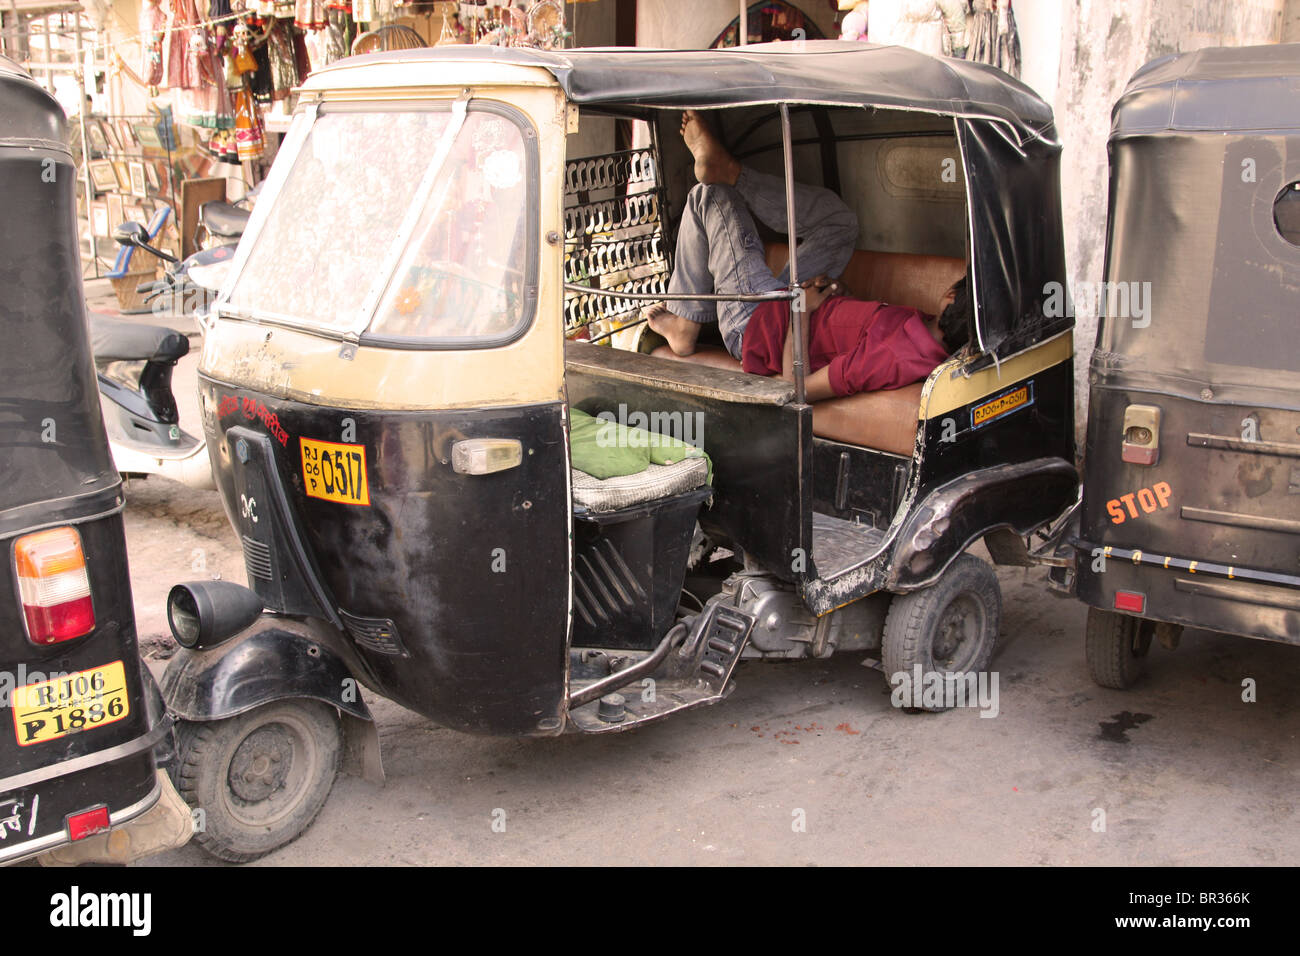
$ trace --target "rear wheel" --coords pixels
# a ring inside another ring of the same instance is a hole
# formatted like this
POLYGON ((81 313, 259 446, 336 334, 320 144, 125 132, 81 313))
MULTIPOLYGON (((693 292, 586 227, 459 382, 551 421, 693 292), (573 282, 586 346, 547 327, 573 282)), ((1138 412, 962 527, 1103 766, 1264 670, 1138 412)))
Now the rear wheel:
POLYGON ((1114 689, 1128 689, 1144 671, 1144 659, 1148 653, 1155 628, 1154 623, 1137 617, 1089 607, 1086 625, 1086 656, 1091 676, 1097 685, 1114 689))
POLYGON ((988 563, 970 554, 959 555, 933 586, 894 598, 887 616, 882 643, 882 657, 886 675, 893 682, 900 673, 906 675, 912 689, 913 706, 934 712, 948 709, 957 698, 958 683, 966 683, 962 691, 969 700, 967 675, 985 670, 991 658, 1000 628, 1001 595, 995 572, 988 563), (942 690, 942 700, 937 702, 933 693, 922 697, 923 687, 915 687, 918 666, 924 682, 938 682, 934 688, 942 690))
POLYGON ((197 810, 195 840, 211 855, 229 862, 250 862, 292 841, 307 828, 323 806, 336 778, 341 750, 340 724, 335 709, 317 701, 292 699, 270 703, 231 718, 207 722, 179 721, 177 732, 177 757, 174 778, 178 790, 192 808, 197 810))

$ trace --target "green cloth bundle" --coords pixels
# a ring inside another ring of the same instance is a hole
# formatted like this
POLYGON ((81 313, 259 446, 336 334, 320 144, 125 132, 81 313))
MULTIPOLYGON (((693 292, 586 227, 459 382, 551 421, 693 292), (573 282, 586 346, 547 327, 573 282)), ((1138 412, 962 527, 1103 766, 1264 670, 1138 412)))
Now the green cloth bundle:
POLYGON ((708 482, 712 482, 712 462, 701 448, 672 437, 624 425, 612 420, 596 418, 579 409, 570 407, 570 446, 572 467, 600 479, 635 474, 645 470, 649 464, 668 465, 691 457, 703 457, 708 465, 708 482))

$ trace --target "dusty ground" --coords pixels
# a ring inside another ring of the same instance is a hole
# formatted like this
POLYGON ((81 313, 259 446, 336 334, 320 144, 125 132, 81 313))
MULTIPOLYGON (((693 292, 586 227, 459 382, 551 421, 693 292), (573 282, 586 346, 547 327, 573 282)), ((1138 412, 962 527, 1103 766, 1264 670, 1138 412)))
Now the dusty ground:
MULTIPOLYGON (((1000 682, 1000 715, 985 720, 974 710, 909 715, 892 708, 883 677, 850 656, 817 663, 741 664, 729 701, 620 736, 526 741, 477 738, 451 732, 386 701, 369 699, 379 726, 388 781, 383 788, 342 776, 320 817, 299 840, 254 865, 511 863, 747 864, 1294 864, 1300 851, 1296 793, 1300 790, 1300 649, 1192 631, 1175 653, 1153 648, 1147 678, 1129 693, 1099 689, 1088 678, 1082 649, 1083 605, 1048 595, 1038 571, 1003 570, 1003 639, 994 663, 1000 682), (1258 703, 1243 703, 1240 683, 1249 676, 1258 683, 1258 703), (492 829, 504 810, 505 832, 492 829)), ((167 645, 163 601, 171 583, 208 574, 243 582, 242 563, 217 497, 152 478, 128 488, 127 531, 139 630, 156 668, 167 645)), ((161 865, 204 865, 214 862, 194 845, 154 859, 161 865)), ((183 418, 194 371, 190 357, 177 377, 183 418)))

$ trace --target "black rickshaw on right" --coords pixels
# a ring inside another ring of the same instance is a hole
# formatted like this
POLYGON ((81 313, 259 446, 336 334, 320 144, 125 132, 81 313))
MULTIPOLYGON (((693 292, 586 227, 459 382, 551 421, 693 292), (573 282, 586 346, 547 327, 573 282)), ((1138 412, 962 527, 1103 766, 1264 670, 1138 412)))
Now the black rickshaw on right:
POLYGON ((1153 638, 1172 650, 1185 626, 1300 645, 1300 96, 1300 44, 1264 47, 1206 50, 1154 60, 1135 74, 1113 111, 1106 283, 1097 291, 1100 328, 1092 359, 1081 522, 1073 553, 1075 594, 1088 605, 1087 656, 1093 679, 1103 687, 1126 688, 1138 675, 1153 638))

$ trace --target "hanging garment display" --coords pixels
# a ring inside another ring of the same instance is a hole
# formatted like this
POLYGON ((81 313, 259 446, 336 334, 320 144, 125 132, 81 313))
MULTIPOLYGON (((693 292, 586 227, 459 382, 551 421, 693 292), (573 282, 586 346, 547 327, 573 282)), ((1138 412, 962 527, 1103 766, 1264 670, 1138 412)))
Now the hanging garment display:
POLYGON ((257 62, 251 51, 254 40, 253 33, 246 23, 239 21, 232 30, 232 45, 228 63, 228 74, 232 91, 232 104, 235 120, 235 139, 237 158, 241 161, 260 160, 264 151, 264 129, 261 118, 261 110, 252 92, 251 80, 257 69, 257 62))
POLYGON ((900 45, 934 56, 947 55, 961 56, 965 51, 967 24, 967 0, 871 0, 866 12, 868 25, 867 42, 900 45))
POLYGON ((264 152, 264 132, 259 108, 250 91, 241 89, 235 95, 235 131, 238 159, 244 161, 260 159, 264 152))
POLYGON ((301 79, 295 51, 291 24, 285 20, 273 20, 267 33, 265 47, 269 61, 270 79, 270 97, 274 102, 287 98, 291 90, 300 83, 301 79))
POLYGON ((329 63, 327 30, 314 30, 306 33, 304 40, 307 49, 311 71, 315 71, 321 69, 329 63))
POLYGON ((1021 69, 1021 55, 1019 38, 1010 0, 974 0, 968 35, 969 44, 966 54, 966 59, 996 66, 1014 77, 1019 77, 1021 69))
POLYGON ((394 18, 395 12, 395 0, 352 0, 351 12, 354 19, 363 26, 373 21, 388 21, 394 18))
POLYGON ((162 85, 175 91, 179 122, 213 129, 228 128, 234 124, 226 92, 224 73, 213 52, 211 38, 198 13, 194 0, 171 0, 167 20, 168 33, 164 46, 162 85))
POLYGON ((164 33, 167 17, 160 4, 162 0, 144 0, 139 17, 139 27, 141 35, 142 59, 140 78, 143 84, 150 87, 159 87, 163 77, 163 51, 164 33))
POLYGON ((326 64, 331 63, 349 55, 353 34, 353 28, 351 19, 347 11, 331 4, 327 9, 327 15, 328 25, 326 29, 326 64))
POLYGON ((296 0, 294 18, 294 25, 303 30, 314 31, 324 30, 327 25, 324 0, 296 0))

